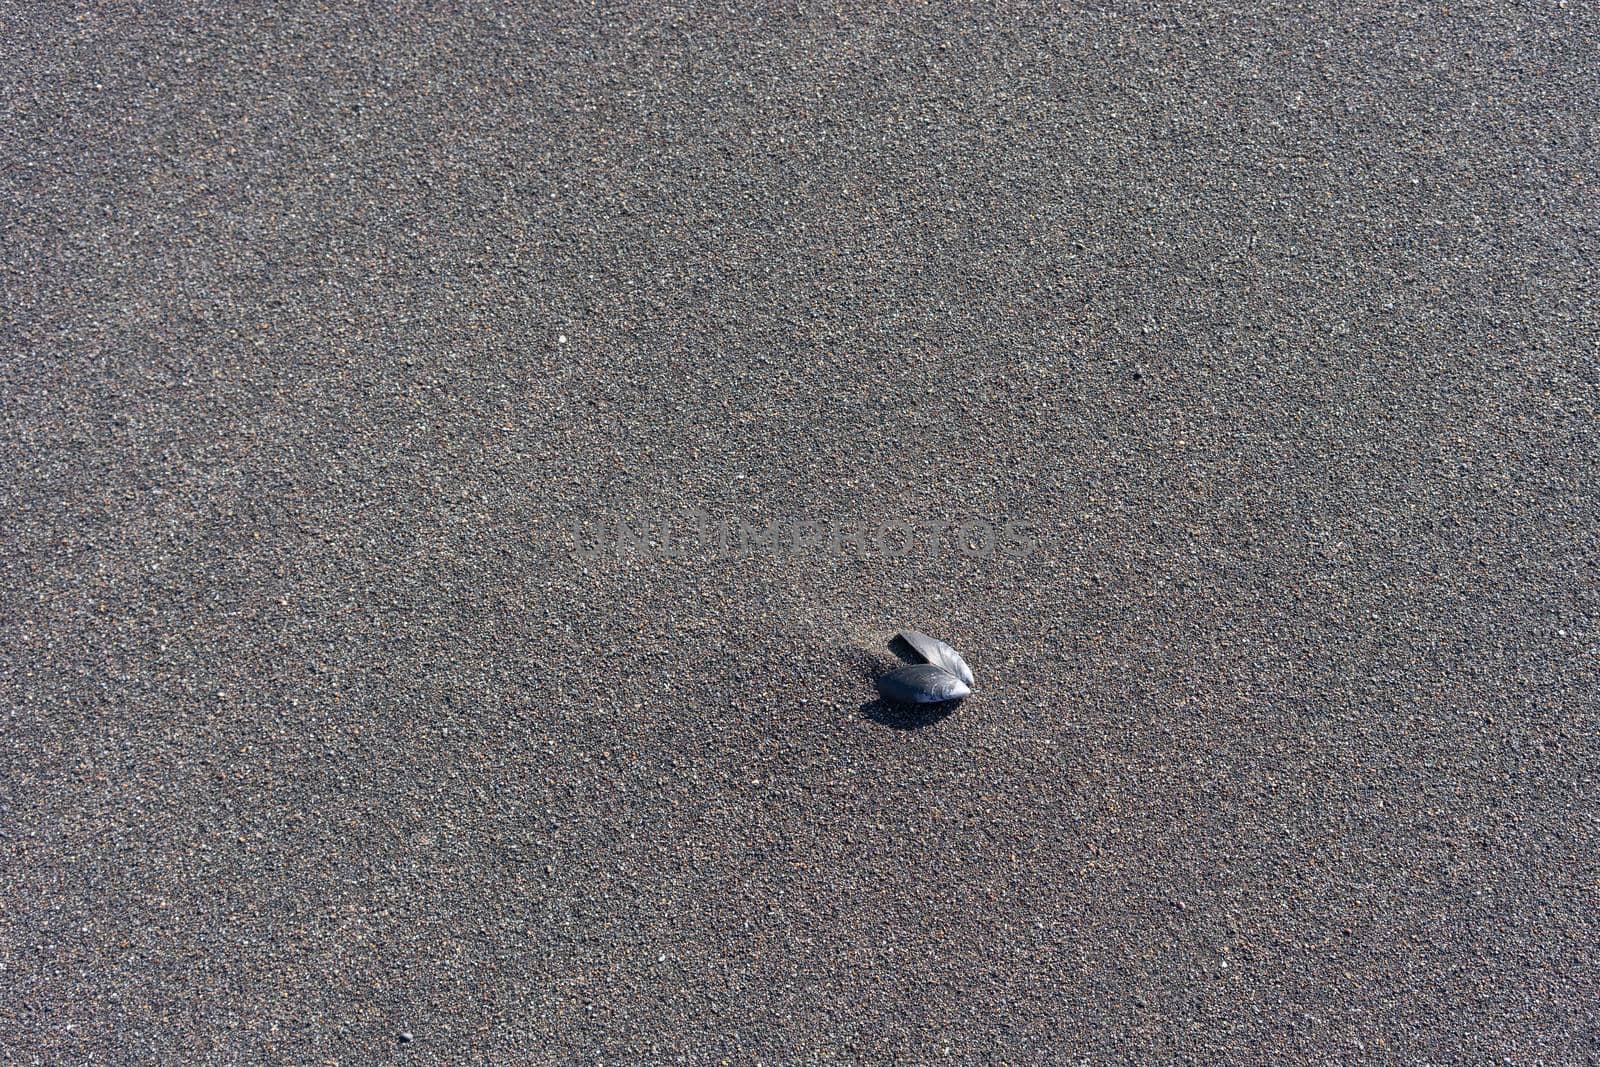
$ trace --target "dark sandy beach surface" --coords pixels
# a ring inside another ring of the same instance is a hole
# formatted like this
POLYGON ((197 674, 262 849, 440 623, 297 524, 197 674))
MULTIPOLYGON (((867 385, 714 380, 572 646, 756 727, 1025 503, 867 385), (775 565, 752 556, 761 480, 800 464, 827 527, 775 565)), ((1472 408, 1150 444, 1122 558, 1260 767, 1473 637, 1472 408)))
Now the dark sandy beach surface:
POLYGON ((308 4, 289 15, 14 4, 0 13, 0 217, 4 223, 0 471, 0 1062, 21 1064, 1594 1063, 1600 1056, 1600 433, 1600 13, 1588 2, 1311 4, 841 5, 465 4, 378 14, 308 4), (876 703, 872 679, 899 624, 953 641, 978 674, 974 697, 920 718, 876 703), (695 512, 716 529, 783 532, 781 545, 682 541, 695 512), (945 528, 903 553, 860 532, 903 519, 945 528), (645 527, 642 545, 600 540, 619 520, 645 527))

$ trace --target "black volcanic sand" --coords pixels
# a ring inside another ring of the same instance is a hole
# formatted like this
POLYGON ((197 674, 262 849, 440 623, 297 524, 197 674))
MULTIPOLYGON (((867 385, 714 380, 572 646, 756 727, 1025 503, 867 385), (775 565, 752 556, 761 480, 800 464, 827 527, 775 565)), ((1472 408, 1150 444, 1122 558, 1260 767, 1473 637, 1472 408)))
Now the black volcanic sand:
POLYGON ((1592 4, 1354 4, 1335 17, 1293 4, 1101 4, 1045 15, 1040 7, 796 3, 776 7, 469 4, 454 13, 135 14, 12 7, 0 20, 0 179, 5 254, 0 586, 0 1060, 19 1063, 1582 1063, 1600 1057, 1600 617, 1599 13, 1592 4), (1027 555, 924 545, 905 559, 857 546, 578 552, 588 530, 625 518, 668 527, 695 508, 724 523, 1012 522, 1040 532, 1027 555), (976 669, 979 692, 952 711, 886 708, 871 683, 899 624, 952 640, 976 669))

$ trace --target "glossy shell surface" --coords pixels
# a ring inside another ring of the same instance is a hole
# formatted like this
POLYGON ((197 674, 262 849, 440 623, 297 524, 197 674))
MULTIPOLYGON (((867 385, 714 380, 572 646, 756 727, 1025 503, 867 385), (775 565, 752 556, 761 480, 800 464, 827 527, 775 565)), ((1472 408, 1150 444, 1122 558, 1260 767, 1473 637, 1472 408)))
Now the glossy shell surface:
POLYGON ((878 688, 885 698, 896 703, 935 703, 960 699, 972 693, 970 687, 959 678, 940 667, 928 663, 900 668, 877 679, 878 688))
POLYGON ((910 646, 928 664, 939 667, 956 677, 970 687, 974 682, 973 673, 963 657, 950 645, 917 630, 906 629, 898 631, 898 636, 910 646))

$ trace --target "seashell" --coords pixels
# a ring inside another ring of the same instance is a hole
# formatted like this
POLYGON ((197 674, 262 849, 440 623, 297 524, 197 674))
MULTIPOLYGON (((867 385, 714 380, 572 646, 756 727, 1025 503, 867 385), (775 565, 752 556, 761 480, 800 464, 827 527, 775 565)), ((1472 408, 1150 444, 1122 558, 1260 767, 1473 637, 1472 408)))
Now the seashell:
POLYGON ((900 668, 878 678, 877 686, 886 699, 900 703, 934 703, 962 699, 973 691, 965 682, 942 668, 931 664, 920 664, 900 668))
POLYGON ((970 686, 974 683, 973 673, 964 659, 952 646, 917 630, 906 629, 898 631, 897 636, 912 648, 917 655, 928 663, 943 669, 970 686))

